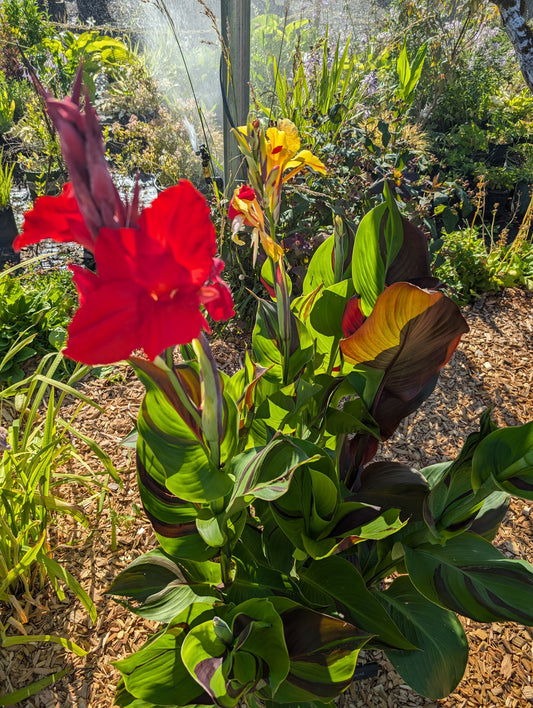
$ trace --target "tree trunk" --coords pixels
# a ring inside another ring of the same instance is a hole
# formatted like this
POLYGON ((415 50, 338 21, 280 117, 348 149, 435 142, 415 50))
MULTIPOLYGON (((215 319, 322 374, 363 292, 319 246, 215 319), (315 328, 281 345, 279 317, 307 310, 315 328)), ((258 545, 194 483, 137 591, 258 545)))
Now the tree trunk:
POLYGON ((526 20, 529 14, 527 0, 493 0, 499 10, 504 28, 510 38, 516 52, 522 74, 531 92, 533 93, 533 32, 527 24, 526 20))

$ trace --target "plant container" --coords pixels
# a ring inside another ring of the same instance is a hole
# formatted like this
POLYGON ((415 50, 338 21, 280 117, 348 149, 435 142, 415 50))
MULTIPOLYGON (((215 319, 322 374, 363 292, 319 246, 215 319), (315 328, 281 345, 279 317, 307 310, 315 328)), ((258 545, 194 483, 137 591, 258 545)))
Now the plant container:
POLYGON ((9 262, 14 263, 19 262, 20 256, 14 252, 12 247, 13 241, 18 234, 18 230, 14 216, 12 206, 9 205, 0 210, 0 267, 9 262))

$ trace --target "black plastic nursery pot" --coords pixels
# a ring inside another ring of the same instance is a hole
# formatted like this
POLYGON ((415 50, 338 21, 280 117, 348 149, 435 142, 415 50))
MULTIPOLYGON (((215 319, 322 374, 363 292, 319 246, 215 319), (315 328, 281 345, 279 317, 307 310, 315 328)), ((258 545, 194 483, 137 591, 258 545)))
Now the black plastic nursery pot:
POLYGON ((496 217, 500 218, 504 216, 507 210, 508 206, 507 206, 511 193, 509 189, 502 189, 488 188, 487 190, 485 206, 487 212, 490 214, 496 209, 496 217))
POLYGON ((18 233, 17 227, 12 207, 9 205, 0 210, 0 267, 2 267, 7 263, 18 263, 21 256, 13 251, 13 242, 18 233))

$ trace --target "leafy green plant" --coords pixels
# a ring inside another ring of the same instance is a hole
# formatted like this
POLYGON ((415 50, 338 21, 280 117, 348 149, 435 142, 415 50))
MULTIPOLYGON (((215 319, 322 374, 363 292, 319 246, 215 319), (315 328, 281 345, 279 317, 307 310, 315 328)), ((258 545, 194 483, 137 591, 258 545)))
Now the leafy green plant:
POLYGON ((531 132, 533 97, 527 88, 518 89, 515 84, 500 87, 491 98, 490 105, 491 112, 489 125, 492 132, 498 139, 507 143, 513 143, 520 140, 527 139, 531 132))
MULTIPOLYGON (((82 506, 93 497, 105 494, 109 477, 121 483, 109 457, 97 444, 75 428, 75 422, 83 404, 97 405, 75 388, 76 382, 87 374, 89 367, 78 366, 64 384, 54 379, 63 356, 59 353, 43 357, 33 375, 0 391, 0 412, 3 421, 10 420, 9 429, 0 428, 0 604, 10 605, 20 625, 27 621, 19 599, 23 593, 27 600, 41 589, 46 581, 50 582, 60 600, 65 600, 65 589, 69 590, 86 609, 92 622, 96 622, 96 609, 90 597, 73 575, 54 558, 55 527, 64 515, 88 529, 89 523, 82 506), (77 437, 88 445, 104 467, 104 474, 85 464, 86 472, 72 475, 64 471, 66 463, 76 458, 82 462, 74 442, 77 437), (64 501, 64 486, 72 483, 86 490, 88 495, 80 504, 64 501), (66 421, 62 416, 66 396, 76 398, 81 403, 66 421)), ((31 642, 46 642, 58 644, 81 657, 88 653, 70 638, 46 635, 13 635, 0 621, 0 646, 5 647, 31 642)), ((67 668, 6 695, 0 695, 0 706, 23 700, 56 681, 68 672, 67 668)), ((0 369, 10 357, 9 352, 0 364, 0 369)))
POLYGON ((272 101, 272 87, 276 86, 278 75, 290 72, 294 61, 301 52, 301 47, 311 47, 315 45, 317 40, 317 31, 310 26, 309 19, 292 19, 287 16, 282 17, 275 13, 267 12, 263 14, 254 16, 251 21, 250 71, 251 81, 258 99, 266 105, 270 105, 272 101))
POLYGON ((274 68, 274 82, 276 101, 258 103, 269 116, 273 113, 292 121, 304 136, 313 143, 318 135, 323 132, 332 140, 346 124, 360 114, 363 109, 362 102, 366 94, 363 77, 374 69, 379 59, 366 58, 365 64, 361 64, 361 58, 353 49, 349 38, 341 48, 340 38, 332 48, 328 33, 313 51, 312 57, 306 57, 298 46, 294 56, 292 70, 282 69, 274 55, 271 60, 274 68))
POLYGON ((15 270, 6 271, 0 275, 0 360, 3 364, 0 368, 0 379, 2 383, 20 381, 24 376, 24 364, 31 358, 61 349, 65 342, 67 326, 76 303, 76 296, 70 272, 58 270, 41 273, 29 269, 17 275, 15 270))
POLYGON ((414 92, 420 80, 424 65, 427 51, 427 45, 423 44, 418 50, 416 55, 410 63, 409 59, 405 41, 398 58, 396 68, 399 80, 399 86, 397 90, 398 96, 410 107, 414 99, 414 92))
POLYGON ((490 119, 490 103, 492 94, 501 86, 507 84, 516 71, 512 50, 507 38, 499 25, 497 14, 488 2, 473 3, 468 0, 438 1, 424 4, 409 0, 394 0, 386 20, 386 30, 378 39, 384 46, 400 48, 405 42, 410 53, 427 44, 428 58, 421 75, 420 87, 413 108, 416 118, 437 131, 444 132, 459 124, 475 122, 481 125, 490 119))
POLYGON ((64 94, 69 90, 79 65, 83 63, 84 82, 93 100, 96 94, 95 80, 99 77, 112 83, 116 79, 122 78, 126 67, 137 62, 137 56, 121 39, 104 35, 94 29, 78 34, 68 31, 63 31, 58 35, 43 39, 38 54, 40 68, 39 77, 42 83, 59 94, 64 94))
POLYGON ((464 304, 471 302, 484 293, 498 292, 508 287, 525 287, 532 290, 533 284, 533 242, 531 238, 531 224, 533 217, 533 200, 530 193, 528 204, 517 232, 512 242, 508 243, 509 233, 507 228, 502 229, 499 236, 495 237, 496 229, 494 224, 497 211, 496 205, 492 214, 492 223, 488 224, 485 220, 485 184, 482 177, 478 183, 476 209, 469 228, 451 229, 442 235, 440 251, 436 253, 434 264, 435 275, 450 288, 453 298, 458 302, 464 304))
POLYGON ((7 132, 10 128, 12 126, 15 112, 15 100, 11 94, 7 80, 2 72, 0 72, 0 135, 7 132))
POLYGON ((15 166, 14 162, 10 167, 4 160, 4 151, 3 148, 0 152, 0 211, 8 206, 11 200, 11 191, 13 184, 13 174, 15 166))
POLYGON ((482 227, 472 227, 451 232, 443 235, 443 245, 440 251, 441 263, 435 269, 435 275, 451 288, 453 298, 460 303, 468 304, 485 293, 496 293, 508 287, 519 287, 524 286, 528 289, 533 289, 533 246, 531 241, 519 235, 510 245, 506 243, 506 233, 499 242, 487 244, 482 227))
POLYGON ((10 136, 20 142, 20 151, 17 156, 17 161, 20 167, 24 172, 27 183, 35 190, 35 186, 38 181, 43 184, 42 193, 57 193, 63 181, 63 166, 59 144, 56 136, 50 129, 43 117, 43 108, 40 98, 33 92, 25 105, 23 117, 13 126, 10 132, 10 136))
POLYGON ((148 122, 159 114, 160 109, 165 100, 159 89, 158 84, 150 72, 145 62, 140 56, 139 61, 125 66, 120 77, 115 78, 98 97, 96 103, 103 121, 109 126, 115 121, 126 123, 133 114, 140 120, 148 122))
POLYGON ((3 13, 12 32, 25 51, 39 44, 52 33, 53 27, 47 14, 40 9, 36 0, 4 0, 2 8, 3 13))
MULTIPOLYGON (((35 587, 41 587, 46 578, 50 581, 60 600, 66 596, 61 586, 66 585, 84 605, 94 622, 96 615, 94 604, 73 576, 53 558, 53 524, 62 513, 87 527, 87 520, 79 505, 66 502, 55 492, 59 486, 72 480, 69 474, 61 471, 61 467, 69 460, 79 456, 72 440, 76 437, 86 438, 73 427, 82 403, 69 420, 62 420, 61 411, 66 395, 71 395, 85 404, 96 405, 90 399, 74 388, 75 383, 87 372, 88 368, 78 366, 64 384, 52 378, 62 361, 62 354, 48 355, 42 359, 34 374, 0 391, 0 400, 3 410, 9 409, 13 418, 8 431, 3 433, 0 469, 0 602, 13 603, 16 610, 16 596, 22 591, 31 597, 35 587)), ((97 474, 88 470, 88 474, 76 476, 76 481, 93 492, 102 486, 97 474)), ((106 472, 118 477, 106 454, 91 440, 91 447, 106 464, 106 472)))

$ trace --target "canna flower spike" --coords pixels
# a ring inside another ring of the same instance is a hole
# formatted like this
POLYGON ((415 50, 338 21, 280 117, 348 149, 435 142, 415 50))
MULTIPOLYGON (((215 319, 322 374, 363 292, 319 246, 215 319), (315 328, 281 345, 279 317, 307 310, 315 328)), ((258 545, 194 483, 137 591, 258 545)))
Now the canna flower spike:
POLYGON ((282 185, 306 168, 322 174, 327 173, 324 164, 308 150, 300 150, 300 140, 297 128, 293 122, 287 119, 280 119, 276 127, 270 126, 264 134, 257 120, 250 121, 246 127, 242 127, 235 131, 237 141, 248 162, 250 181, 260 199, 260 204, 269 209, 275 224, 279 219, 281 204, 281 191, 282 185))
POLYGON ((84 110, 82 111, 80 100, 82 93, 82 65, 80 65, 74 83, 71 96, 58 100, 47 94, 39 83, 37 87, 45 102, 49 116, 58 133, 61 149, 70 177, 70 182, 58 197, 41 197, 36 201, 35 209, 27 214, 22 233, 14 243, 15 251, 38 242, 44 238, 53 238, 59 241, 74 241, 93 252, 99 231, 103 228, 135 227, 138 215, 138 186, 136 185, 131 205, 122 201, 110 175, 105 157, 105 148, 96 113, 90 102, 87 91, 84 92, 84 110), (58 226, 59 218, 63 223, 63 229, 58 226), (42 236, 43 232, 48 232, 48 236, 42 236))
POLYGON ((169 347, 190 342, 209 329, 204 310, 215 320, 227 319, 234 314, 231 292, 220 276, 224 263, 216 257, 216 235, 205 198, 185 179, 160 194, 151 205, 138 214, 138 185, 131 206, 123 203, 111 179, 105 160, 104 146, 96 114, 85 96, 85 114, 80 110, 81 74, 79 70, 71 97, 58 101, 47 97, 47 106, 57 130, 71 179, 58 197, 40 197, 26 216, 22 232, 13 245, 16 250, 48 238, 61 242, 74 241, 93 251, 96 264, 96 273, 76 265, 71 266, 79 296, 80 305, 71 322, 65 355, 89 365, 113 363, 129 357, 133 351, 143 348, 151 361, 169 347))

